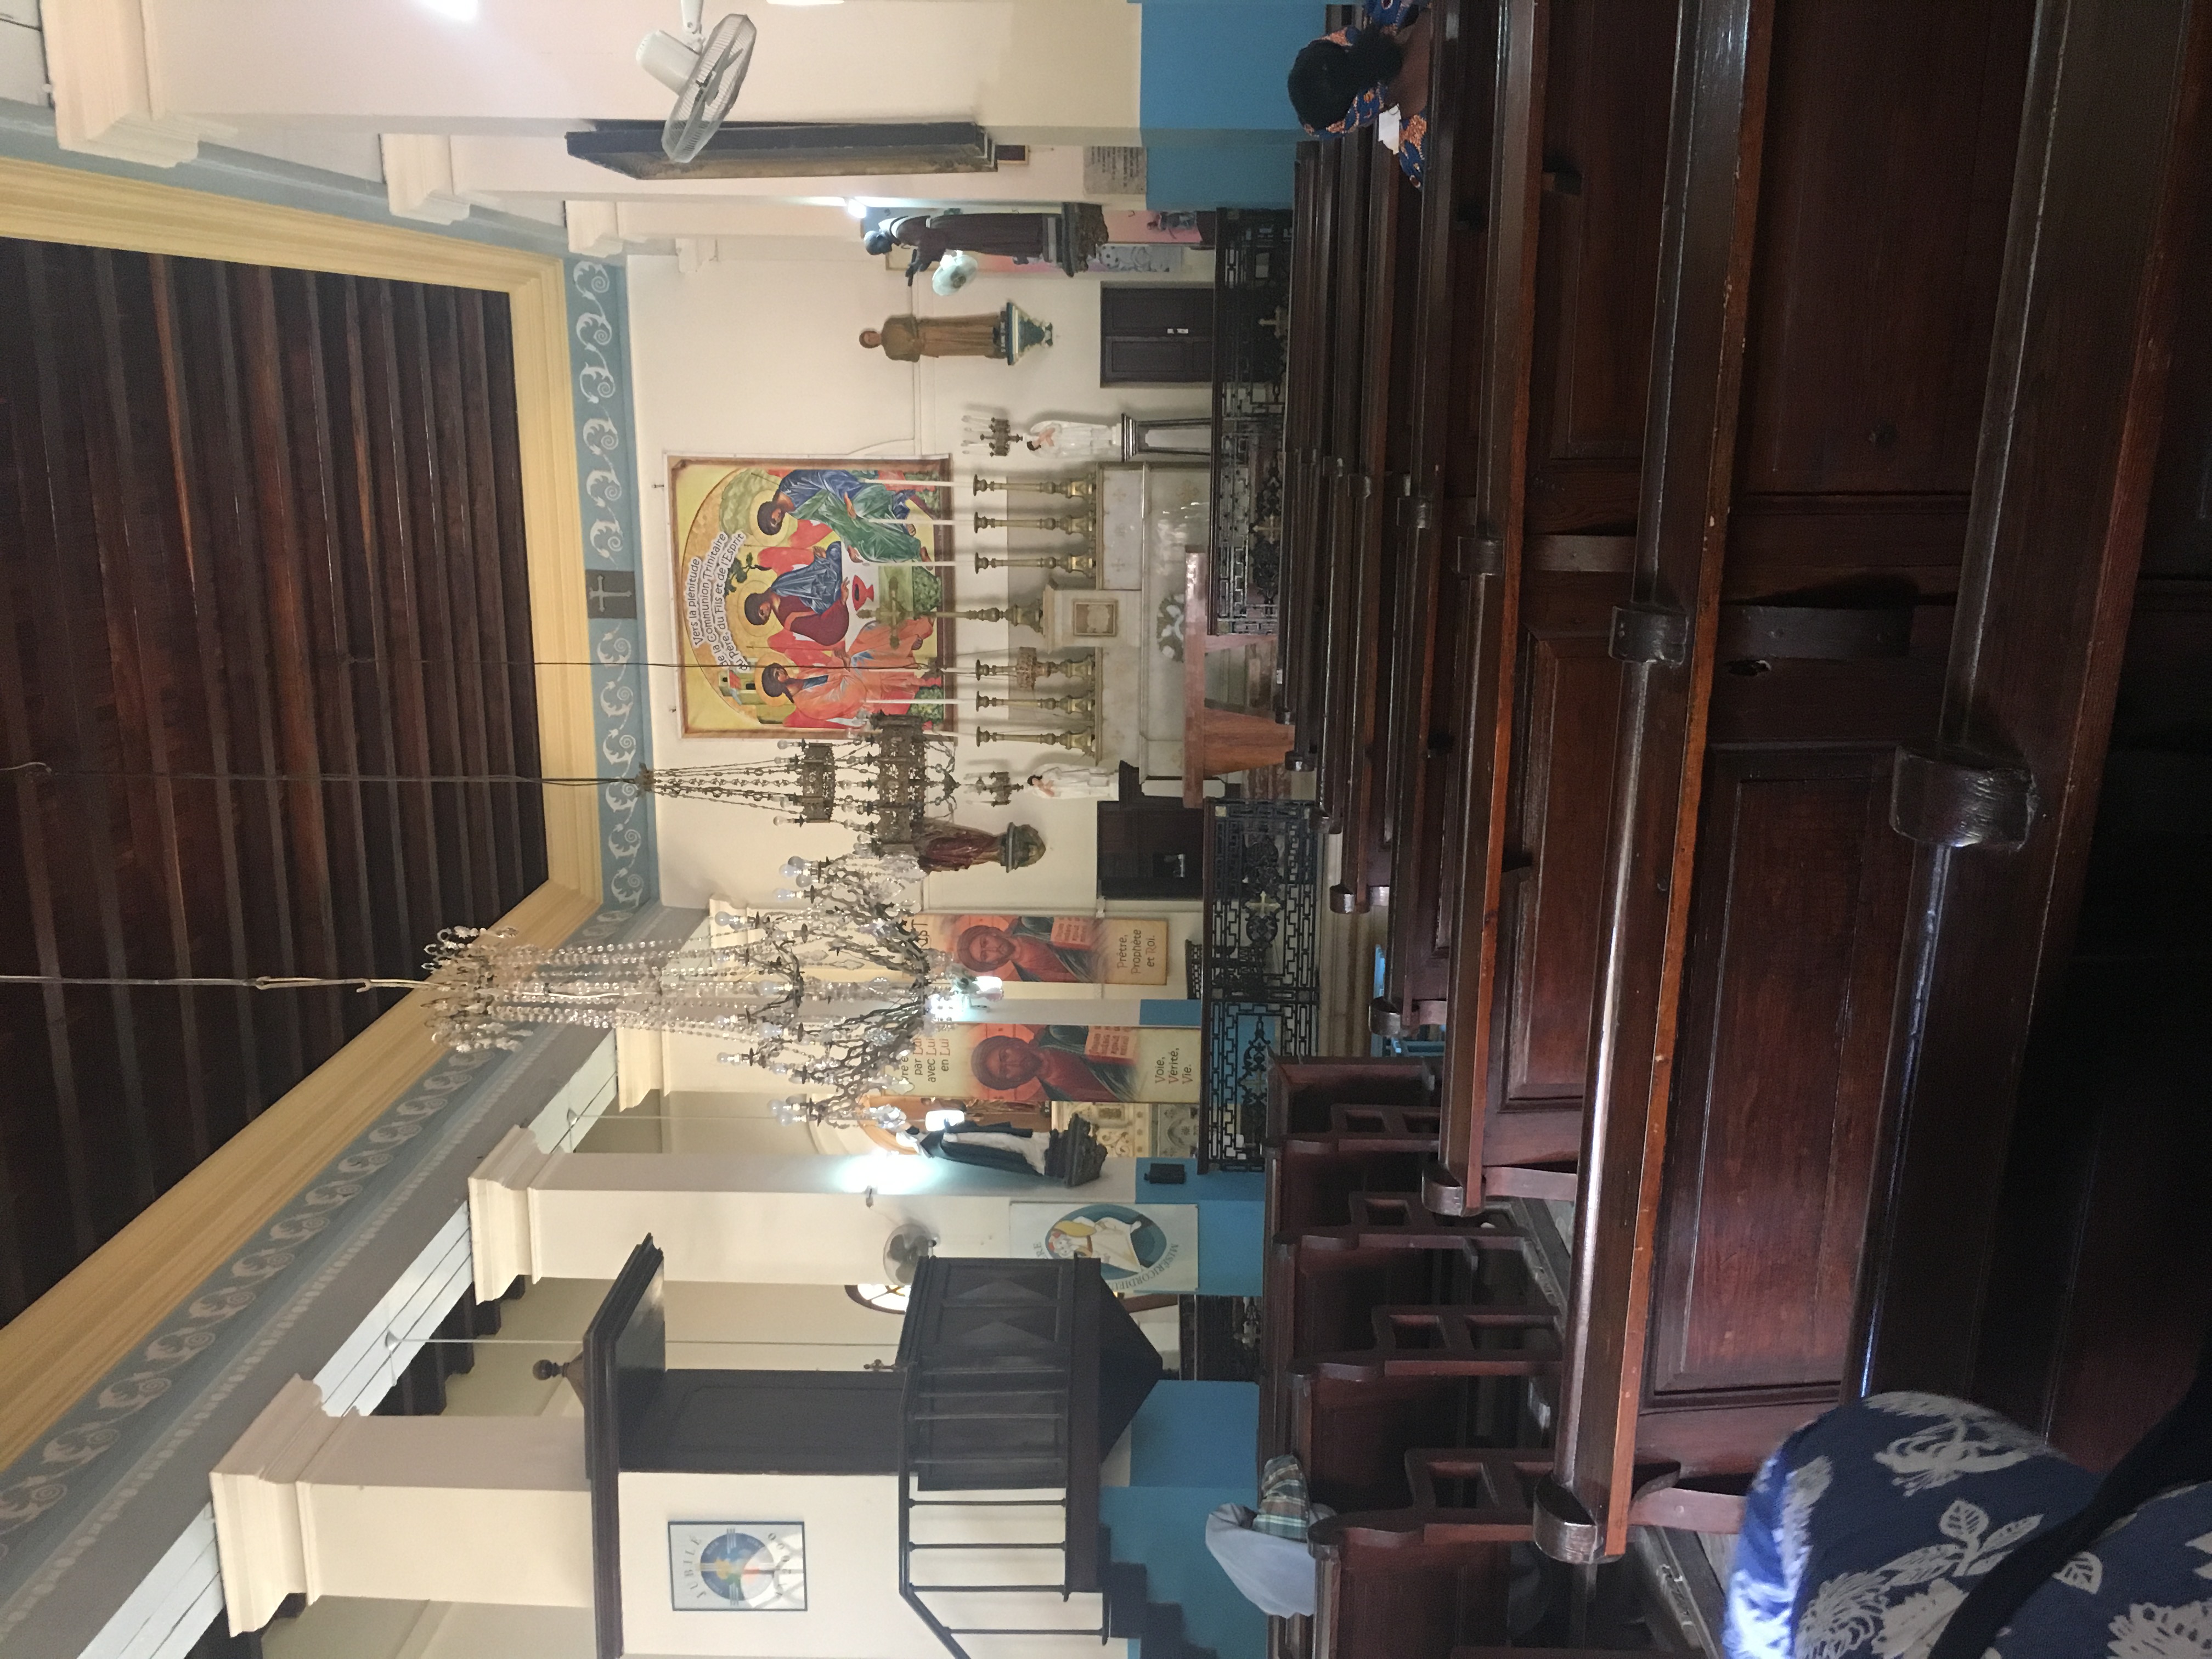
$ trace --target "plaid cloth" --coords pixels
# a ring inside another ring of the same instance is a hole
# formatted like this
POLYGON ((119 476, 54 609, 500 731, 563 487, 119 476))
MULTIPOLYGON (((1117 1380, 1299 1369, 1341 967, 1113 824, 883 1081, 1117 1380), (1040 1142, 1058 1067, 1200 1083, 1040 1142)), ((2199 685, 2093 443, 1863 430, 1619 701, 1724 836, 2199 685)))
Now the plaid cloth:
POLYGON ((1285 1454, 1271 1458, 1262 1470, 1260 1486, 1260 1504, 1250 1525, 1254 1531, 1301 1542, 1306 1541, 1314 1515, 1308 1499, 1305 1476, 1295 1455, 1285 1454))

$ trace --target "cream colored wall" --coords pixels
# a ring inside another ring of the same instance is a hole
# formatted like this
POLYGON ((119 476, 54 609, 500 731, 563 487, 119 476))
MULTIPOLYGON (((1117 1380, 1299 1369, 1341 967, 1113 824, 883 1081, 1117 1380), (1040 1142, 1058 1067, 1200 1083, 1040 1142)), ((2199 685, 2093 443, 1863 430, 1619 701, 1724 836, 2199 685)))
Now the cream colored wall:
POLYGON ((263 1638, 268 1659, 592 1659, 595 1652, 591 1612, 584 1608, 515 1607, 476 1603, 419 1602, 331 1596, 314 1602, 296 1619, 278 1620, 263 1638))
POLYGON ((46 76, 40 23, 40 15, 39 0, 0 0, 0 98, 42 106, 48 101, 46 88, 46 76))
MULTIPOLYGON (((674 0, 477 0, 472 17, 404 0, 145 0, 148 76, 155 114, 223 127, 291 126, 405 133, 556 132, 586 119, 661 118, 670 94, 635 66, 633 52, 645 32, 677 27, 674 0)), ((735 113, 742 120, 976 119, 1012 141, 1130 143, 1138 124, 1139 15, 1122 0, 853 0, 841 7, 753 7, 759 38, 751 74, 735 113)))
MULTIPOLYGON (((896 1481, 890 1476, 785 1476, 625 1473, 620 1477, 621 1542, 624 1633, 631 1651, 672 1655, 774 1655, 784 1659, 941 1659, 944 1650, 899 1595, 896 1481), (672 1611, 667 1529, 672 1522, 803 1522, 808 1604, 805 1609, 770 1614, 672 1611)), ((1066 1628, 1070 1634, 967 1640, 975 1659, 1092 1659, 1102 1651, 1094 1631, 1099 1617, 1097 1595, 1081 1592, 1066 1601, 1050 1593, 1012 1595, 939 1594, 929 1598, 941 1617, 962 1626, 1066 1628)), ((936 1509, 916 1511, 915 1541, 1018 1542, 1059 1538, 1061 1519, 1057 1509, 936 1509)), ((958 1555, 957 1571, 974 1583, 1057 1584, 1060 1560, 1053 1551, 1010 1549, 942 1552, 917 1557, 917 1577, 958 1555)), ((1011 1498, 1059 1494, 1009 1492, 956 1495, 1011 1498)))
MULTIPOLYGON (((1204 413, 1209 395, 1204 388, 1100 388, 1098 278, 982 277, 948 300, 842 251, 827 260, 723 258, 683 274, 672 257, 632 258, 629 283, 643 533, 641 600, 651 661, 669 662, 676 651, 665 470, 668 454, 855 458, 951 454, 957 480, 956 519, 974 510, 964 481, 980 467, 995 474, 1024 468, 958 449, 963 412, 1006 413, 1020 424, 1048 416, 1095 419, 1204 413), (926 315, 991 312, 1010 301, 1054 328, 1054 343, 1012 367, 979 359, 897 364, 858 345, 857 333, 909 307, 926 315)), ((766 901, 781 882, 775 868, 793 852, 819 857, 844 850, 850 838, 833 827, 779 827, 745 808, 665 799, 658 805, 663 899, 672 905, 701 905, 714 891, 740 901, 766 901)), ((1020 798, 1007 810, 963 803, 960 821, 994 830, 1019 820, 1042 831, 1048 855, 1029 870, 1009 873, 993 867, 930 878, 927 907, 1086 911, 1096 902, 1094 805, 1020 798)), ((669 672, 654 672, 654 756, 664 767, 714 763, 746 756, 750 740, 683 738, 669 672)), ((1006 573, 973 574, 974 532, 957 532, 956 606, 965 610, 1006 601, 1006 573)), ((962 743, 961 757, 1020 765, 1056 752, 962 743)), ((957 638, 968 651, 1006 647, 1005 626, 962 622, 957 638)), ((1210 281, 1209 261, 1187 258, 1186 280, 1210 281)), ((670 1078, 669 1087, 710 1086, 670 1078)))
POLYGON ((677 1283, 664 1286, 664 1306, 670 1332, 670 1364, 684 1368, 852 1370, 894 1358, 902 1325, 901 1317, 861 1306, 836 1285, 677 1283))

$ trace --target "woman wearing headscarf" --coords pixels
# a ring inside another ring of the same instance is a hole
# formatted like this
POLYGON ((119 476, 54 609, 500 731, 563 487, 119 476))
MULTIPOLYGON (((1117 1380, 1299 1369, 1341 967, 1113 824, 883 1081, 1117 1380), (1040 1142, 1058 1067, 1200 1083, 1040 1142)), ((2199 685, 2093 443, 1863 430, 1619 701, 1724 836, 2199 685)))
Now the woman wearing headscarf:
POLYGON ((1363 127, 1377 125, 1382 141, 1397 153, 1401 169, 1418 186, 1423 180, 1429 76, 1426 9, 1413 0, 1364 0, 1360 21, 1310 42, 1295 58, 1288 81, 1289 97, 1306 132, 1317 137, 1340 137, 1363 127))

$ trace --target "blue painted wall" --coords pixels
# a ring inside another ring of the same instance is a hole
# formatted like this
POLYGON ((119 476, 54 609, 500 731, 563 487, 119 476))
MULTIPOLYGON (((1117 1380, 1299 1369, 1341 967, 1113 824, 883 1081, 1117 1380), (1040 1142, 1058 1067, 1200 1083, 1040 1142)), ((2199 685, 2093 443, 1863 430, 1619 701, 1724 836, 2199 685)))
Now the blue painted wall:
POLYGON ((1291 198, 1292 147, 1303 137, 1285 93, 1285 78, 1298 49, 1323 31, 1323 8, 1311 0, 1144 0, 1140 54, 1139 119, 1147 151, 1147 204, 1159 209, 1289 206, 1291 198))
POLYGON ((1265 1616, 1235 1589, 1204 1545, 1205 1516, 1221 1503, 1256 1504, 1258 1387, 1249 1383, 1168 1381, 1157 1384, 1131 1426, 1131 1484, 1101 1490, 1101 1519, 1111 1531, 1114 1559, 1146 1566, 1151 1600, 1180 1603, 1188 1639, 1226 1659, 1261 1659, 1266 1645, 1265 1616))
POLYGON ((1136 1187, 1138 1201, 1161 1204, 1196 1202, 1200 1211, 1200 1294, 1257 1296, 1262 1291, 1264 1213, 1264 1176, 1254 1171, 1197 1173, 1195 1160, 1141 1159, 1136 1187), (1187 1170, 1182 1185, 1155 1183, 1146 1177, 1151 1166, 1179 1163, 1187 1170))

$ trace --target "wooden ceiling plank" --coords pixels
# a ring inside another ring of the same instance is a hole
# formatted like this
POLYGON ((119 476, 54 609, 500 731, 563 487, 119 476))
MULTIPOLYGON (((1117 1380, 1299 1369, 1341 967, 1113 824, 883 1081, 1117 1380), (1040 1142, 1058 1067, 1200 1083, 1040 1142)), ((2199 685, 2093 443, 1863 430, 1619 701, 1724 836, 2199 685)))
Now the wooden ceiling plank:
MULTIPOLYGON (((398 769, 393 690, 387 675, 386 617, 380 573, 387 552, 378 532, 380 496, 375 472, 362 319, 363 283, 356 277, 319 278, 325 326, 324 358, 338 378, 327 401, 342 477, 336 504, 346 617, 348 676, 355 708, 354 746, 360 770, 367 774, 392 774, 398 769)), ((390 786, 362 787, 365 857, 378 890, 390 902, 372 910, 373 957, 381 975, 404 974, 419 945, 408 923, 415 911, 399 793, 390 786)))
MULTIPOLYGON (((242 268, 235 285, 246 436, 252 458, 255 505, 258 508, 262 603, 270 644, 276 768, 295 780, 313 779, 326 769, 318 724, 306 563, 297 480, 291 457, 293 416, 284 393, 273 274, 267 267, 242 268)), ((288 898, 294 928, 289 972, 336 975, 346 968, 338 956, 323 786, 318 781, 294 781, 270 788, 289 830, 287 857, 276 873, 288 898)), ((317 1064, 341 1046, 347 1034, 338 1001, 343 992, 295 993, 285 1000, 298 1004, 305 1066, 317 1064)))
MULTIPOLYGON (((31 245, 25 252, 25 312, 35 386, 37 472, 26 479, 43 497, 24 520, 33 540, 44 542, 43 579, 31 585, 40 672, 26 678, 48 716, 32 743, 35 757, 60 770, 98 771, 111 764, 94 712, 113 696, 107 653, 88 637, 88 612, 106 622, 100 586, 96 499, 101 489, 70 443, 96 416, 71 405, 83 387, 76 362, 64 360, 85 319, 70 315, 71 304, 85 297, 87 252, 31 245)), ((77 1149, 98 1233, 112 1231, 102 1200, 117 1225, 139 1206, 115 1202, 108 1184, 118 1162, 94 1150, 106 1108, 117 1109, 130 1148, 131 1187, 150 1201, 143 1162, 149 1152, 131 988, 115 985, 102 991, 63 992, 49 1007, 49 1034, 67 1048, 76 1103, 77 1149), (99 1036, 80 1046, 80 1023, 98 1027, 99 1036)), ((60 968, 52 971, 121 978, 130 975, 109 784, 97 775, 52 781, 35 791, 46 818, 60 968)))
MULTIPOLYGON (((30 360, 31 331, 21 328, 0 331, 0 418, 4 418, 8 467, 17 534, 0 541, 0 592, 7 592, 12 614, 29 614, 35 580, 33 482, 42 470, 33 432, 27 431, 21 410, 34 404, 35 368, 30 360)), ((89 1171, 61 988, 46 985, 36 992, 44 1036, 52 1135, 58 1142, 70 1237, 78 1255, 98 1245, 93 1216, 89 1171)), ((10 792, 24 872, 25 912, 37 973, 52 975, 61 972, 59 939, 52 900, 52 878, 38 790, 20 781, 10 792)), ((0 629, 0 735, 8 764, 37 758, 16 628, 0 629)), ((0 242, 0 291, 14 315, 23 316, 27 252, 21 243, 0 242)), ((26 1078, 21 1091, 9 1096, 15 1136, 23 1139, 47 1115, 36 1111, 39 1092, 26 1078)))
MULTIPOLYGON (((441 514, 458 720, 464 772, 480 777, 490 770, 482 629, 477 609, 479 556, 476 548, 464 359, 465 345, 459 317, 463 297, 442 287, 426 294, 436 462, 442 489, 441 514)), ((491 786, 480 782, 455 792, 464 813, 463 840, 472 907, 467 919, 479 926, 501 909, 491 786)))
MULTIPOLYGON (((459 366, 465 430, 465 452, 476 598, 475 678, 483 690, 486 738, 486 769, 494 773, 520 773, 514 729, 513 686, 507 639, 507 614, 491 410, 493 393, 487 356, 487 295, 466 290, 459 292, 459 366)), ((523 839, 516 785, 494 785, 489 788, 497 908, 508 908, 528 889, 524 872, 523 839)))
MULTIPOLYGON (((235 771, 266 776, 280 770, 268 623, 261 596, 264 562, 252 497, 255 474, 248 452, 234 289, 240 268, 209 263, 191 322, 204 345, 200 376, 185 386, 186 396, 199 402, 200 460, 207 472, 217 579, 211 595, 219 605, 222 662, 228 673, 231 762, 235 771)), ((239 801, 244 929, 252 964, 246 974, 290 974, 297 970, 290 895, 280 877, 287 851, 282 786, 241 782, 229 786, 239 801)), ((252 1109, 257 1112, 305 1068, 301 1009, 295 1000, 282 997, 258 1004, 257 1033, 266 1088, 257 1091, 252 1109)))
MULTIPOLYGON (((325 357, 319 278, 304 273, 282 273, 274 283, 276 348, 282 361, 283 400, 287 410, 307 656, 314 693, 318 752, 326 770, 346 773, 362 770, 349 655, 346 584, 337 519, 343 509, 343 483, 331 416, 331 368, 325 357)), ((325 894, 330 930, 327 972, 358 972, 375 962, 374 892, 370 878, 362 785, 333 781, 323 787, 325 894)), ((348 1036, 364 1028, 377 1011, 374 999, 348 994, 333 995, 348 1036)))
MULTIPOLYGON (((399 665, 420 665, 424 654, 417 592, 414 504, 405 484, 409 459, 396 312, 403 289, 395 283, 376 282, 362 284, 364 368, 369 453, 377 489, 374 538, 382 550, 377 573, 386 623, 379 672, 392 690, 396 769, 401 774, 428 774, 434 769, 425 679, 420 672, 399 672, 399 665)), ((445 879, 437 856, 437 826, 429 788, 398 787, 405 860, 413 877, 407 928, 417 951, 449 919, 445 879)))
MULTIPOLYGON (((431 771, 450 776, 465 772, 448 548, 447 505, 441 477, 429 295, 420 284, 405 284, 395 291, 394 309, 404 450, 401 472, 411 501, 413 590, 420 643, 420 657, 412 670, 424 683, 431 771)), ((477 919, 468 851, 470 832, 467 787, 443 783, 426 792, 434 818, 441 885, 447 900, 439 925, 477 919)))
MULTIPOLYGON (((156 337, 161 357, 166 425, 191 624, 197 646, 203 717, 198 730, 204 751, 199 769, 218 774, 230 771, 230 714, 223 658, 213 511, 206 498, 195 411, 185 392, 191 362, 183 332, 184 284, 198 270, 158 254, 150 257, 156 337)), ((252 973, 246 934, 236 797, 224 784, 198 784, 191 791, 204 799, 212 818, 221 882, 207 896, 216 904, 227 948, 229 975, 243 977, 252 973)), ((230 1115, 248 1121, 263 1103, 258 1024, 252 994, 240 990, 224 997, 235 1072, 207 1053, 212 1081, 228 1074, 230 1092, 210 1091, 210 1135, 218 1143, 237 1127, 230 1115)))
MULTIPOLYGON (((525 531, 524 480, 517 469, 496 465, 491 471, 500 531, 498 560, 505 607, 504 649, 514 742, 517 758, 532 757, 532 765, 517 765, 517 771, 532 771, 541 762, 538 671, 531 665, 534 653, 531 588, 525 531)), ((520 442, 517 416, 517 379, 512 330, 512 302, 507 295, 487 295, 484 299, 487 380, 495 453, 502 456, 515 454, 520 442)), ((516 807, 526 857, 522 884, 526 892, 546 878, 544 794, 541 788, 521 788, 516 793, 516 807)))

